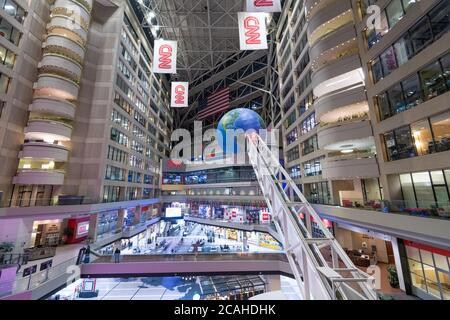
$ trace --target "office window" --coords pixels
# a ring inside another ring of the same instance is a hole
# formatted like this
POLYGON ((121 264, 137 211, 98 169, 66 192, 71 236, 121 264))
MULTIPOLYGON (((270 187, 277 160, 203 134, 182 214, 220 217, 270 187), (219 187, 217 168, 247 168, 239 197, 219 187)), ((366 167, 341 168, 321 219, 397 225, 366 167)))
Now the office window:
POLYGON ((450 150, 450 111, 443 114, 430 118, 430 121, 435 141, 435 147, 437 152, 440 152, 450 150))
POLYGON ((392 28, 402 19, 404 14, 403 7, 401 1, 402 0, 392 0, 389 4, 386 9, 386 12, 388 17, 389 27, 392 28))
POLYGON ((411 124, 411 132, 413 136, 416 149, 418 156, 430 154, 434 152, 434 144, 432 135, 428 119, 420 121, 411 124))
POLYGON ((444 0, 439 3, 435 8, 430 11, 429 16, 433 33, 435 37, 438 37, 448 30, 450 23, 449 17, 450 15, 450 4, 448 0, 444 0))
POLYGON ((406 35, 401 38, 395 43, 394 42, 394 47, 396 58, 397 58, 398 66, 400 66, 407 62, 413 55, 413 50, 411 46, 411 42, 407 33, 406 35))
POLYGON ((379 58, 377 58, 371 63, 371 67, 374 83, 376 83, 383 78, 383 72, 381 62, 379 58))
POLYGON ((403 91, 405 96, 405 110, 409 110, 410 108, 414 107, 423 102, 423 101, 421 93, 420 84, 419 78, 417 74, 413 74, 413 75, 409 77, 402 82, 403 91))
POLYGON ((289 145, 293 143, 298 140, 298 135, 297 128, 294 128, 293 130, 288 133, 286 137, 287 145, 289 145))
POLYGON ((402 88, 400 84, 397 84, 389 89, 388 91, 389 103, 392 109, 394 115, 395 114, 405 111, 405 105, 402 88))
POLYGON ((13 27, 9 22, 2 18, 0 18, 0 36, 2 36, 15 45, 18 46, 18 45, 20 41, 21 35, 20 31, 13 27))
POLYGON ((410 33, 411 37, 412 45, 416 53, 422 50, 427 44, 433 40, 433 34, 427 17, 424 17, 415 25, 410 29, 410 33))
POLYGON ((425 99, 429 100, 447 91, 444 75, 442 72, 441 66, 439 61, 436 61, 423 69, 419 72, 420 76, 425 99))

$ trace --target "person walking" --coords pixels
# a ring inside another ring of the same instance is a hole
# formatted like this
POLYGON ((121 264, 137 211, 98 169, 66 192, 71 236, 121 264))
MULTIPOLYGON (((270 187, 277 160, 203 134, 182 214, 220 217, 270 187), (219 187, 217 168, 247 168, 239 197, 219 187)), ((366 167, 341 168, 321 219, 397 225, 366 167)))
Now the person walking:
POLYGON ((89 264, 90 262, 90 257, 91 249, 90 251, 90 246, 89 244, 86 248, 85 252, 84 253, 84 262, 85 264, 89 264))
POLYGON ((115 263, 119 263, 120 261, 120 256, 121 252, 119 248, 117 247, 114 252, 114 257, 115 263))

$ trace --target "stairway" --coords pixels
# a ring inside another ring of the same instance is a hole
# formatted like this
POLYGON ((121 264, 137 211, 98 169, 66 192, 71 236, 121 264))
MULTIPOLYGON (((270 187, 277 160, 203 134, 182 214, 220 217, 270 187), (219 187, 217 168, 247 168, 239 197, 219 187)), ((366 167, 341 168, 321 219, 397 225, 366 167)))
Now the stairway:
POLYGON ((247 134, 247 153, 256 175, 267 204, 272 214, 277 230, 281 237, 291 267, 301 291, 305 300, 376 300, 377 296, 373 287, 375 282, 373 278, 356 267, 331 233, 323 224, 321 219, 293 181, 263 139, 257 133, 247 134), (325 258, 331 254, 331 258, 325 258), (315 228, 313 233, 313 223, 315 228))

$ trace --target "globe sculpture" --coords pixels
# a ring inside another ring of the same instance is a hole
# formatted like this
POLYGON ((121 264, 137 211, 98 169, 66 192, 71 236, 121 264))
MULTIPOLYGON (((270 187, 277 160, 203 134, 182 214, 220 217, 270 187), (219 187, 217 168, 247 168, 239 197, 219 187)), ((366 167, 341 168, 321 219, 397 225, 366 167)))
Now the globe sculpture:
POLYGON ((258 133, 260 129, 265 129, 265 124, 263 120, 259 115, 259 114, 249 109, 243 108, 237 108, 226 113, 219 122, 217 132, 218 144, 222 149, 224 154, 229 153, 236 153, 241 151, 245 151, 245 140, 242 135, 249 130, 254 130, 258 133), (234 135, 230 135, 230 130, 227 138, 227 131, 231 129, 234 135), (232 137, 233 141, 228 141, 226 140, 232 137))

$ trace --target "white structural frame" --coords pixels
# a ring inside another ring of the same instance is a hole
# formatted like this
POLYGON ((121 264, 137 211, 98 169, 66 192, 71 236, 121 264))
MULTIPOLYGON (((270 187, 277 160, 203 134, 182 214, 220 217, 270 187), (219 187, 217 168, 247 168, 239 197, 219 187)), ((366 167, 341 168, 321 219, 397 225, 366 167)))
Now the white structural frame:
POLYGON ((278 232, 283 240, 283 244, 290 264, 295 277, 305 300, 377 300, 377 295, 374 288, 375 279, 357 268, 328 229, 324 225, 318 214, 310 204, 262 138, 257 133, 247 135, 247 152, 267 204, 272 214, 278 232), (313 237, 311 219, 315 222, 320 231, 321 237, 313 237), (320 249, 330 249, 332 261, 328 263, 320 249), (305 224, 300 217, 300 213, 305 215, 305 224))

